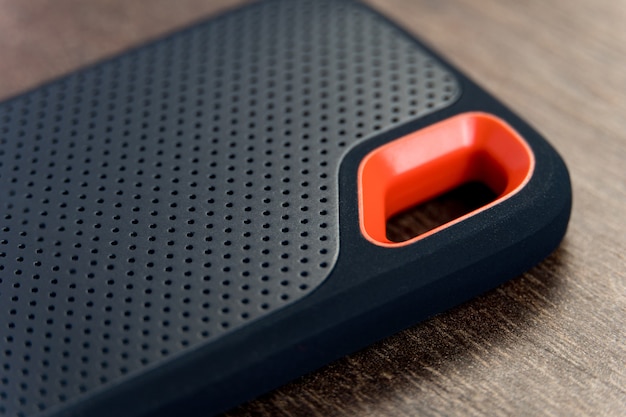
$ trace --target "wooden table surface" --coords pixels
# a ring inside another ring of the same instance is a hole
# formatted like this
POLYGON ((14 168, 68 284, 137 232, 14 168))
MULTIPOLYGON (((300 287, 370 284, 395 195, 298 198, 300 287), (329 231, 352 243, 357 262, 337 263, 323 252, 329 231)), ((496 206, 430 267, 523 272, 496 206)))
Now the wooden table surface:
MULTIPOLYGON (((569 166, 573 184, 574 206, 569 230, 560 248, 539 266, 486 295, 345 358, 232 411, 229 416, 263 415, 318 416, 519 415, 626 415, 626 77, 626 3, 612 0, 527 1, 475 0, 369 0, 371 4, 440 50, 453 62, 523 116, 554 144, 569 166)), ((244 1, 238 0, 135 0, 0 0, 0 97, 8 97, 59 75, 244 1)))

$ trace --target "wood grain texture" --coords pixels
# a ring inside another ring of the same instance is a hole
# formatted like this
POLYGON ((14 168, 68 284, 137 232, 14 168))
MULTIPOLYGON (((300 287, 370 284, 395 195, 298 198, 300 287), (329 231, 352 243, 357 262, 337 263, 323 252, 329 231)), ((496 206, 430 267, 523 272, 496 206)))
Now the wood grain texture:
MULTIPOLYGON (((468 74, 527 119, 553 143, 568 164, 573 181, 574 207, 568 234, 560 248, 536 268, 484 296, 347 357, 228 413, 231 417, 253 415, 317 416, 528 415, 573 416, 583 415, 626 416, 626 70, 626 3, 612 0, 527 1, 474 0, 368 0, 371 4, 435 47, 468 74)), ((152 0, 148 1, 108 0, 0 0, 0 97, 8 97, 50 79, 243 1, 239 0, 152 0)))

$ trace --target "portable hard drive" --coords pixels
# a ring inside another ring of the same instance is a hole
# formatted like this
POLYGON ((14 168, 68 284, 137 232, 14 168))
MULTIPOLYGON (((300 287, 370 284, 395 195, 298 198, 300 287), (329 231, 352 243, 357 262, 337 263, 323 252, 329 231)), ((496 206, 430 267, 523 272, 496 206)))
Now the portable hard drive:
POLYGON ((348 0, 270 0, 246 6, 72 74, 0 104, 0 416, 166 416, 214 415, 419 321, 476 296, 525 271, 549 254, 563 238, 570 213, 571 195, 567 169, 553 148, 520 118, 422 44, 367 7, 348 0), (457 191, 475 199, 472 207, 418 233, 407 232, 413 208, 457 191))

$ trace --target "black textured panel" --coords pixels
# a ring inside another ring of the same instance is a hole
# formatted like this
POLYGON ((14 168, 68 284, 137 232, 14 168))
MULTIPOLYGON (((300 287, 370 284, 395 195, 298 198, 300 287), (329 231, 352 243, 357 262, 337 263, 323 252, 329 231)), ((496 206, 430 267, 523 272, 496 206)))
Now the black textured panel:
POLYGON ((333 266, 338 250, 338 210, 337 171, 346 149, 382 129, 443 108, 458 96, 456 81, 409 39, 365 9, 343 2, 289 0, 268 2, 214 20, 81 72, 0 105, 0 365, 0 415, 28 415, 113 382, 200 343, 207 343, 306 295, 322 283, 333 266))

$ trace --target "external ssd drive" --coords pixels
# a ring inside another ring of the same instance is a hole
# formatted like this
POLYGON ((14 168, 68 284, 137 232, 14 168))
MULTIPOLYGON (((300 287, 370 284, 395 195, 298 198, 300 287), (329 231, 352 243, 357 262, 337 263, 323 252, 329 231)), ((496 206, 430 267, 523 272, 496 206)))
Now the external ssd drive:
POLYGON ((572 202, 567 168, 553 148, 523 120, 424 45, 367 7, 349 0, 271 0, 254 3, 74 73, 0 104, 0 416, 212 416, 486 291, 524 272, 555 250, 566 230, 572 202), (415 234, 389 223, 419 205, 458 190, 477 198, 474 207, 415 234))

